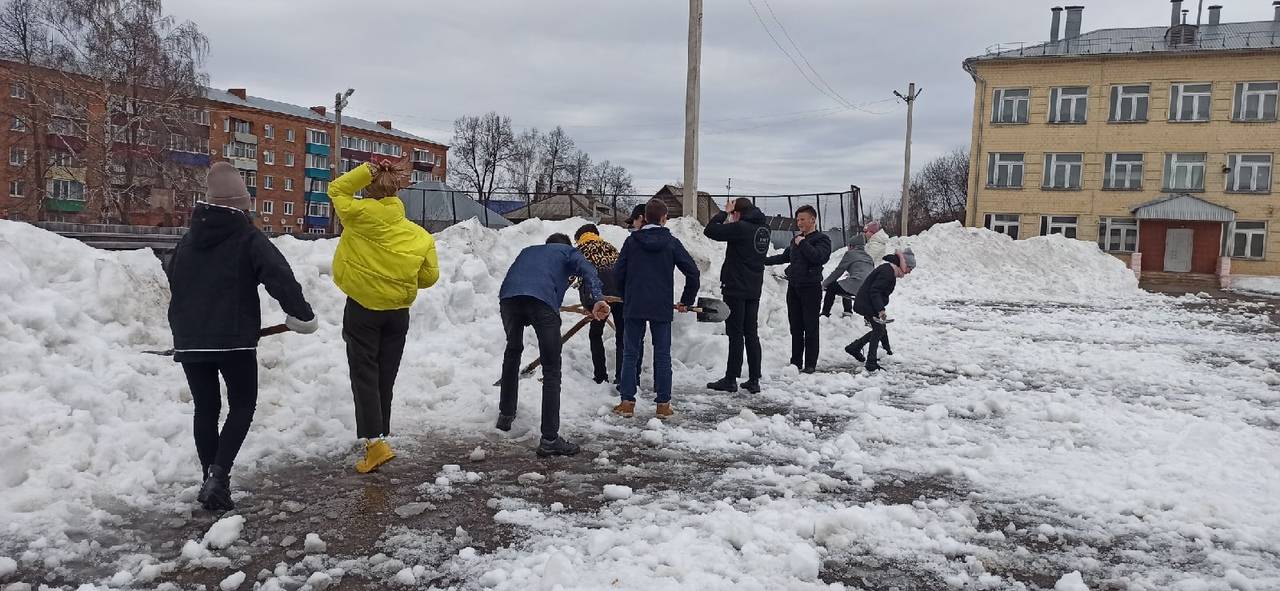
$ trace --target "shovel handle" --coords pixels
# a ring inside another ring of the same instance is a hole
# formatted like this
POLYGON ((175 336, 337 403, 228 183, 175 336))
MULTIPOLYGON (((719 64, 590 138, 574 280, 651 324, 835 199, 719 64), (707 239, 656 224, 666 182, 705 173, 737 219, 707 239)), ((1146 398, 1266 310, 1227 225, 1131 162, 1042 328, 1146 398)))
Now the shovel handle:
POLYGON ((279 324, 263 328, 258 333, 260 337, 264 336, 268 336, 290 332, 290 330, 286 324, 279 324))

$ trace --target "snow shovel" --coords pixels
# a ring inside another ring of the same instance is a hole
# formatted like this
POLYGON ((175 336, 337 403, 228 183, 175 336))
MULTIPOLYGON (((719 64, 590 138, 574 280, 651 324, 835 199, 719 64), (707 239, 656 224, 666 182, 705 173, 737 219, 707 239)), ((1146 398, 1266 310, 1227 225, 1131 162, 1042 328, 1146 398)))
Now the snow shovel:
MULTIPOLYGON (((260 337, 267 336, 289 332, 290 330, 284 323, 260 329, 259 334, 260 337)), ((174 349, 161 350, 152 350, 142 351, 142 353, 155 355, 172 357, 176 354, 174 349)))
POLYGON ((713 323, 719 323, 723 322, 728 318, 730 311, 726 303, 718 299, 706 297, 699 297, 695 306, 687 308, 689 312, 697 313, 696 322, 713 323))

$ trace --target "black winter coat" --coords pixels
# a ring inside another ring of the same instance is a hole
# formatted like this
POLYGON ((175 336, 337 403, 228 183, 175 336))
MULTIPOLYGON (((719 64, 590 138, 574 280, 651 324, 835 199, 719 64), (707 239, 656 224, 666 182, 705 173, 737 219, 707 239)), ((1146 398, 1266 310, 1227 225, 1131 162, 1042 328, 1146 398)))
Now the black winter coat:
POLYGON ((826 234, 819 232, 809 233, 799 245, 791 244, 781 254, 769 257, 764 261, 768 265, 775 265, 789 263, 784 273, 792 286, 821 286, 823 279, 823 267, 829 260, 832 250, 830 238, 826 234))
POLYGON ((765 261, 770 243, 770 234, 764 214, 757 208, 753 207, 745 211, 738 222, 725 223, 728 215, 724 212, 717 213, 709 222, 704 231, 705 236, 712 240, 727 243, 726 257, 721 270, 722 293, 724 298, 757 299, 761 297, 765 261))
POLYGON ((180 241, 171 259, 168 272, 171 294, 168 316, 180 362, 183 352, 209 352, 256 348, 261 324, 258 284, 262 284, 288 315, 303 321, 312 320, 315 316, 285 258, 263 233, 253 226, 246 213, 230 208, 201 204, 193 211, 190 230, 180 241))
POLYGON ((863 316, 876 316, 887 308, 889 298, 896 286, 897 277, 892 263, 882 262, 864 280, 856 295, 853 308, 856 313, 863 316))
POLYGON ((674 318, 672 297, 674 292, 674 270, 678 268, 685 277, 685 284, 679 302, 690 306, 694 305, 699 286, 700 273, 694 261, 680 241, 665 227, 654 227, 639 230, 631 234, 625 242, 614 270, 614 276, 623 295, 624 308, 623 313, 625 319, 638 319, 661 322, 671 322, 674 318))

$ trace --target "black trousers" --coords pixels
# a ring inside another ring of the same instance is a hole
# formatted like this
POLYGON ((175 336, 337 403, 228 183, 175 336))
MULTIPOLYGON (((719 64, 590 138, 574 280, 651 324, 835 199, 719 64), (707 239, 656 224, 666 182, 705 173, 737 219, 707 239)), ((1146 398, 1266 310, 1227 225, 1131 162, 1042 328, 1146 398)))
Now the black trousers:
POLYGON ((257 392, 257 371, 256 352, 251 350, 213 354, 196 361, 182 362, 194 403, 193 430, 197 452, 206 478, 210 465, 217 465, 229 473, 251 425, 256 406, 257 392), (219 373, 227 384, 228 417, 220 432, 218 426, 221 410, 221 393, 219 373))
POLYGON ((834 283, 827 289, 823 304, 822 315, 829 316, 833 307, 837 297, 841 297, 843 309, 846 314, 852 314, 852 298, 854 294, 850 294, 837 283, 834 283))
POLYGON ((558 311, 536 298, 525 296, 518 296, 500 300, 500 313, 506 338, 506 345, 502 367, 499 410, 502 415, 515 416, 517 408, 521 358, 524 346, 523 339, 525 327, 532 327, 537 338, 543 379, 541 430, 543 439, 552 440, 558 438, 561 379, 561 361, 560 316, 558 311))
POLYGON ((788 286, 787 301, 788 315, 792 340, 792 351, 790 364, 803 368, 815 368, 818 359, 820 339, 818 322, 823 289, 820 284, 808 285, 796 285, 792 284, 788 286))
POLYGON ((883 343, 886 348, 889 347, 888 341, 887 330, 885 325, 872 319, 879 319, 875 316, 863 316, 870 328, 870 331, 852 343, 857 350, 861 350, 863 346, 869 346, 866 358, 868 364, 877 362, 879 345, 883 343))
POLYGON ((389 435, 393 390, 404 349, 410 318, 408 309, 381 311, 368 310, 348 297, 344 313, 342 333, 346 346, 354 401, 358 438, 377 438, 389 435))
MULTIPOLYGON (((607 322, 593 320, 590 324, 588 335, 590 342, 594 373, 594 378, 598 383, 608 380, 609 374, 607 369, 606 356, 603 335, 607 322)), ((615 364, 614 381, 620 384, 624 349, 624 334, 623 303, 611 304, 611 314, 615 329, 615 364)))
POLYGON ((731 312, 726 320, 726 331, 729 341, 729 345, 726 377, 736 380, 741 375, 744 347, 748 366, 749 379, 756 380, 761 377, 761 347, 758 332, 758 319, 760 299, 731 298, 726 297, 725 302, 731 312))

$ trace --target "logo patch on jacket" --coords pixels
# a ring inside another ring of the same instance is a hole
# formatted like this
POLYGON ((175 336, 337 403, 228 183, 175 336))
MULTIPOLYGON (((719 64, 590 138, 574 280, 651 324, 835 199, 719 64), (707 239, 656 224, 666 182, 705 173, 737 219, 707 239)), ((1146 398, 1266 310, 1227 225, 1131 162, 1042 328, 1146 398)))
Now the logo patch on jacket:
POLYGON ((761 226, 757 230, 754 237, 755 249, 761 254, 767 254, 771 242, 770 235, 770 230, 766 227, 761 226))

